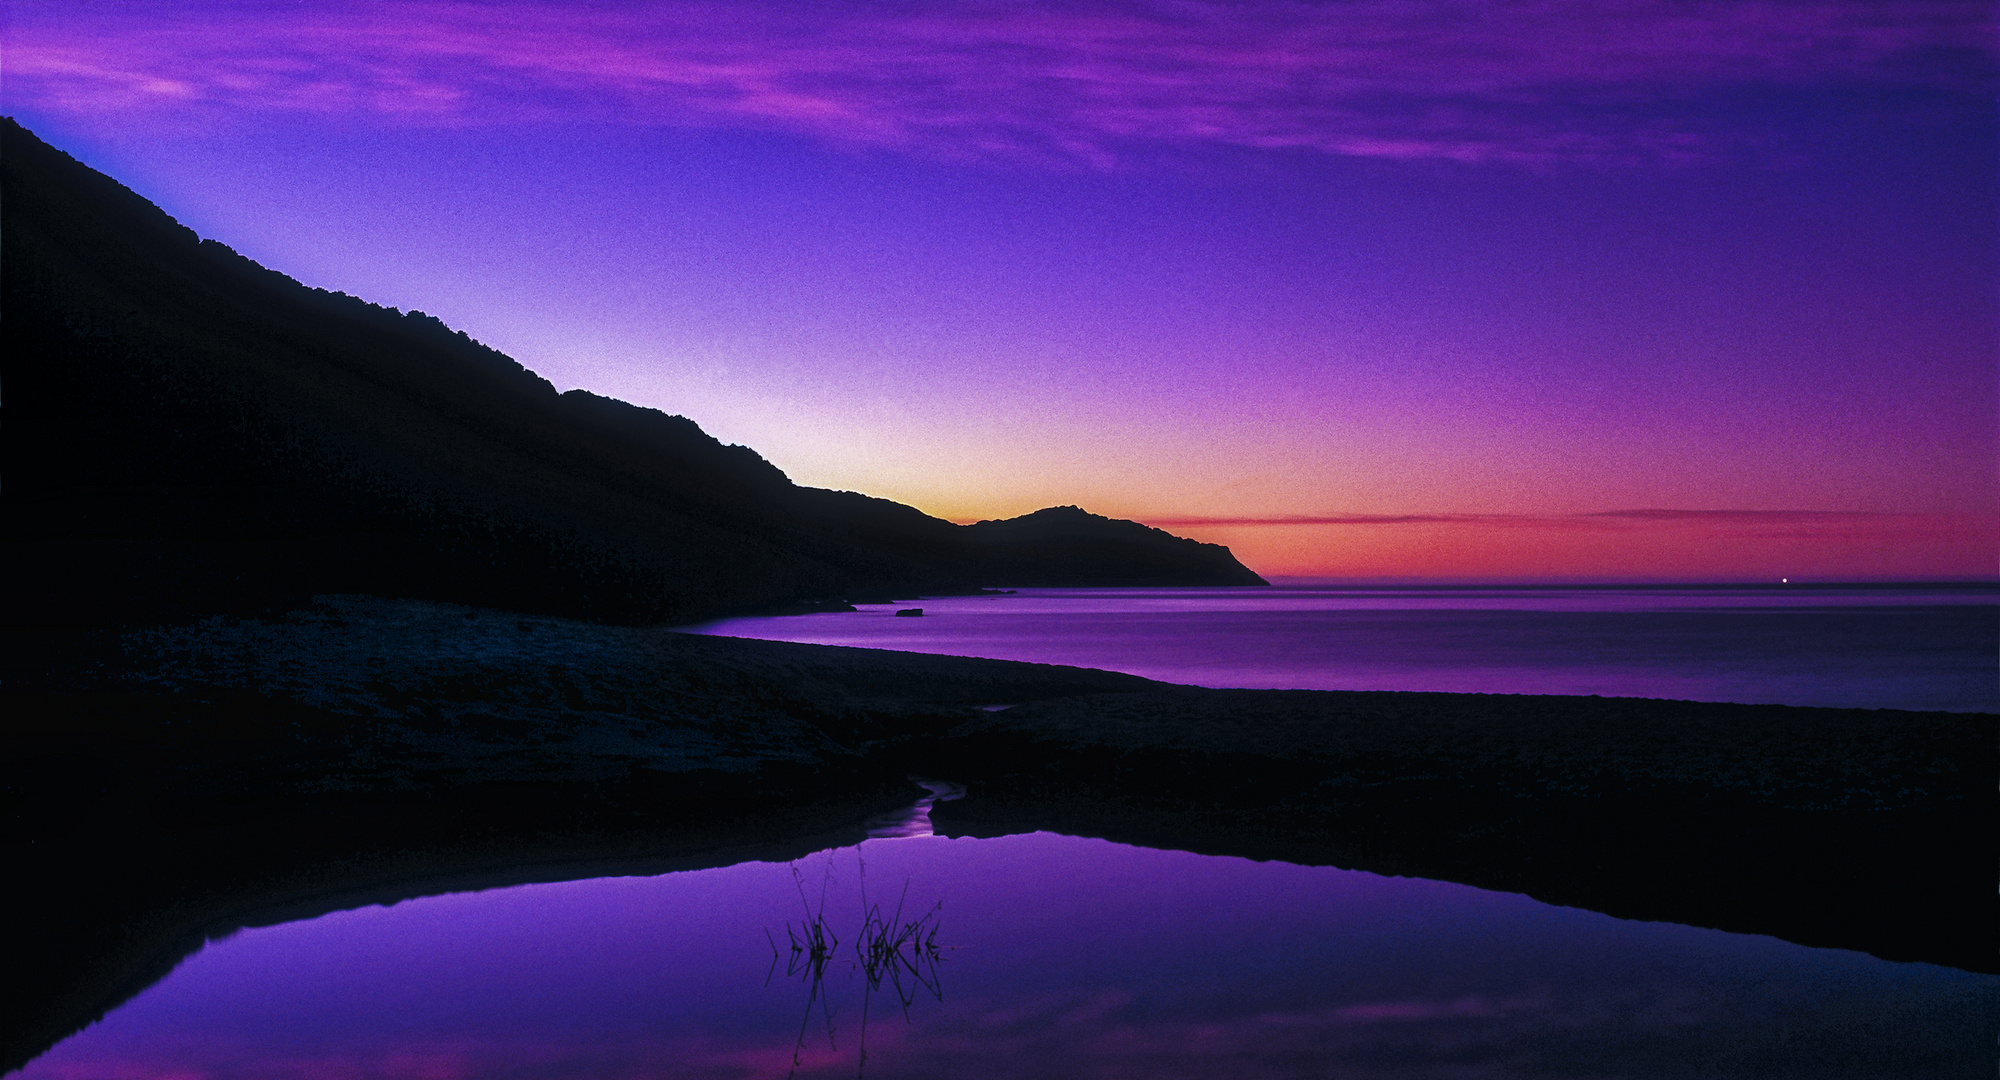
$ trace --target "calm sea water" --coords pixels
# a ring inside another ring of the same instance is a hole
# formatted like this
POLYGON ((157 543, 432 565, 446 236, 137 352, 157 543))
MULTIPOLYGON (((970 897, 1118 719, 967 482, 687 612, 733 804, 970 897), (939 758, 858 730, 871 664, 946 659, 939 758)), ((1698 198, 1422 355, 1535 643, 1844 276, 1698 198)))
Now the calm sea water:
POLYGON ((204 949, 163 981, 26 1067, 33 1080, 176 1078, 994 1077, 1673 1077, 1992 1077, 2000 1022, 2000 978, 1668 924, 1631 922, 1451 884, 1131 847, 1037 833, 1001 839, 878 839, 785 865, 758 863, 645 878, 608 878, 431 897, 240 933, 204 949), (819 960, 789 947, 818 923, 829 947, 819 960))
POLYGON ((1291 587, 1190 589, 1022 590, 1013 595, 922 599, 845 613, 726 620, 690 629, 711 634, 1077 665, 1122 671, 1160 680, 1216 687, 1588 694, 1822 706, 2000 712, 2000 586, 1909 586, 1446 588, 1291 587), (896 618, 896 608, 922 607, 923 618, 896 618))

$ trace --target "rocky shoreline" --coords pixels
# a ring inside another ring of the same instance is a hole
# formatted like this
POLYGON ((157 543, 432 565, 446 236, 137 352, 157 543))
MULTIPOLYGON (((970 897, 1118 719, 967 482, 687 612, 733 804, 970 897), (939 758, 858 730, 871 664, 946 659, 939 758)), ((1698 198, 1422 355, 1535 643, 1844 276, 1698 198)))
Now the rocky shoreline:
POLYGON ((159 977, 208 937, 246 925, 461 888, 792 857, 861 838, 862 822, 917 797, 911 774, 958 781, 970 794, 931 810, 939 833, 988 836, 1037 828, 1158 846, 1459 881, 1629 917, 1683 922, 1992 973, 1996 965, 1994 786, 2000 716, 1532 696, 1205 690, 1078 668, 709 637, 414 602, 335 596, 288 615, 66 636, 15 633, 7 659, 7 844, 24 910, 11 952, 5 1069, 19 1065, 159 977))

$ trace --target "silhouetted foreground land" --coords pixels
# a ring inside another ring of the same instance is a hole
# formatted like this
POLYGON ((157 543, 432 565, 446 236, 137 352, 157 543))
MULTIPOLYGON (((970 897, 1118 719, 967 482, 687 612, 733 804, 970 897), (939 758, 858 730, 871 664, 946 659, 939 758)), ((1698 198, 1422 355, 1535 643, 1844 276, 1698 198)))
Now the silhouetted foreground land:
POLYGON ((566 392, 438 320, 307 287, 196 235, 132 192, 48 146, 10 120, 0 120, 0 299, 7 391, 6 555, 10 606, 17 622, 87 624, 295 606, 320 593, 398 595, 628 623, 682 622, 747 610, 989 586, 1263 585, 1224 548, 1059 506, 1007 521, 957 525, 883 499, 798 486, 748 447, 722 445, 689 420, 577 390, 566 392))
POLYGON ((932 811, 939 831, 983 835, 1038 828, 1154 845, 1453 880, 1632 917, 1684 922, 1994 972, 1995 716, 1556 697, 1200 690, 1085 669, 697 636, 407 601, 331 597, 289 616, 7 642, 7 855, 16 902, 4 1066, 20 1063, 164 973, 209 933, 361 903, 480 885, 789 857, 859 838, 863 819, 914 799, 910 773, 966 782, 971 795, 932 811))

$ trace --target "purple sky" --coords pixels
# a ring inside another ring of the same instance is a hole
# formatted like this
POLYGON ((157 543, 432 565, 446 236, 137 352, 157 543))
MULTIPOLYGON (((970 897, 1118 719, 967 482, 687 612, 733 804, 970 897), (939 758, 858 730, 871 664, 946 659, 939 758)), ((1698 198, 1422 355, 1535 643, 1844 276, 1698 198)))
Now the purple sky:
POLYGON ((8 0, 1 88, 7 112, 207 235, 308 283, 435 314, 553 379, 690 416, 727 441, 749 443, 802 483, 867 491, 963 521, 1066 502, 1229 543, 1257 570, 1367 577, 1864 577, 1994 575, 1999 529, 1994 7, 1985 3, 1720 3, 762 4, 109 4, 8 0))

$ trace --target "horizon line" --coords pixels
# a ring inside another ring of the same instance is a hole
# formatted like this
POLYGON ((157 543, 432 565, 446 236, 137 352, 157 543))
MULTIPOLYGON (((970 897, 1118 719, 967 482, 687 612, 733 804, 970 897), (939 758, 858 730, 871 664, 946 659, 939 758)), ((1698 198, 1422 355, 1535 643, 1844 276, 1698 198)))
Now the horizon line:
POLYGON ((1344 513, 1273 515, 1204 515, 1182 514, 1136 515, 1133 519, 1155 527, 1295 526, 1435 524, 1532 525, 1567 525, 1621 522, 1708 522, 1731 521, 1757 522, 1800 521, 1829 522, 1837 520, 1878 521, 1917 519, 1963 519, 2000 521, 2000 511, 1892 511, 1801 509, 1700 509, 1630 508, 1566 513, 1344 513))

